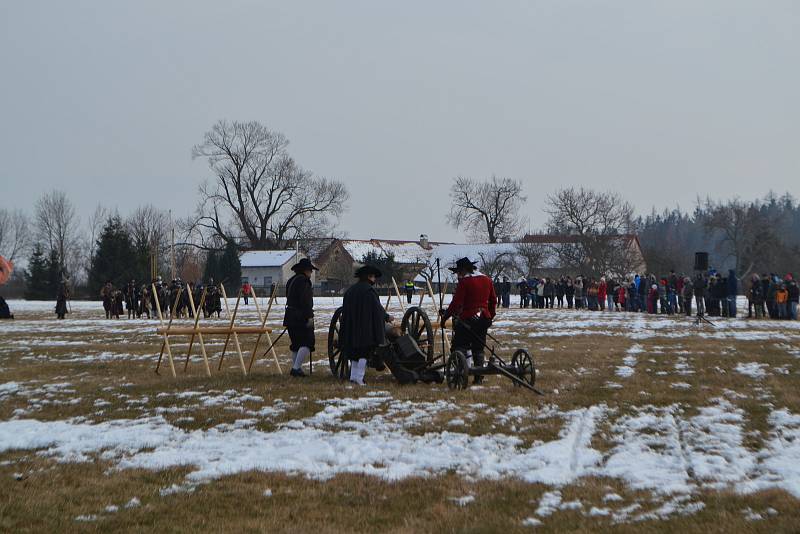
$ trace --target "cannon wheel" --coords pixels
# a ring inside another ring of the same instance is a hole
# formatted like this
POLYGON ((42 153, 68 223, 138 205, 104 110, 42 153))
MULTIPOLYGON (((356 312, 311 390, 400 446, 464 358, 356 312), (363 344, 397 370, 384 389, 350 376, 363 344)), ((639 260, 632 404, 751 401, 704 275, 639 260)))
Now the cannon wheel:
MULTIPOLYGON (((529 353, 524 349, 518 349, 513 353, 511 364, 515 369, 515 373, 522 380, 532 387, 535 385, 536 376, 536 372, 533 360, 529 353)), ((519 383, 514 382, 515 387, 521 387, 519 383)))
POLYGON ((420 348, 427 356, 427 361, 431 364, 434 360, 434 344, 432 324, 428 315, 424 310, 416 306, 412 306, 406 311, 401 322, 401 330, 404 335, 409 334, 416 342, 420 348))
POLYGON ((449 388, 461 390, 466 389, 469 385, 469 369, 467 365, 467 361, 464 353, 457 351, 453 351, 449 356, 445 369, 445 377, 449 388))
POLYGON ((349 361, 343 354, 342 348, 339 342, 342 322, 342 312, 343 308, 339 307, 332 316, 328 334, 328 353, 330 369, 333 375, 342 380, 348 380, 350 375, 349 361))

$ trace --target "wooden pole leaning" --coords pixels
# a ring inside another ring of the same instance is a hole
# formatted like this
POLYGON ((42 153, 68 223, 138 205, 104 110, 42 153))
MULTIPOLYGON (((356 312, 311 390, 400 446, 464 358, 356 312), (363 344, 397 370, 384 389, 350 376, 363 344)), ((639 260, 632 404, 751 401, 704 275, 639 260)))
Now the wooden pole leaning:
MULTIPOLYGON (((225 303, 226 311, 230 318, 229 329, 230 327, 234 340, 234 345, 238 354, 242 371, 245 376, 247 375, 247 369, 244 362, 244 358, 242 353, 237 331, 233 329, 242 295, 242 291, 240 288, 237 294, 237 298, 233 312, 231 313, 228 305, 226 292, 223 284, 219 284, 223 297, 225 303)), ((225 354, 231 336, 230 332, 226 337, 226 341, 223 348, 218 370, 221 370, 225 354)))
MULTIPOLYGON (((196 309, 194 305, 193 298, 190 291, 190 302, 194 316, 195 320, 194 325, 194 330, 198 330, 199 322, 199 318, 198 311, 202 310, 205 302, 206 292, 207 294, 207 288, 204 287, 203 292, 201 295, 200 303, 196 309)), ((188 365, 194 342, 195 334, 192 334, 190 338, 188 351, 184 368, 184 372, 186 372, 188 365)))
POLYGON ((401 310, 404 315, 405 312, 405 307, 403 303, 401 295, 395 279, 396 278, 392 277, 392 281, 394 288, 401 310))
MULTIPOLYGON (((266 328, 269 315, 272 310, 272 303, 275 302, 275 295, 278 290, 278 286, 273 284, 267 305, 267 312, 262 319, 261 314, 261 310, 258 305, 258 300, 255 291, 251 285, 250 290, 256 303, 256 309, 259 319, 261 319, 261 328, 266 328)), ((253 352, 250 356, 250 363, 247 367, 247 371, 248 373, 252 372, 253 364, 256 360, 256 356, 263 334, 257 334, 256 343, 253 347, 253 352)), ((280 363, 278 363, 278 371, 280 372, 281 368, 280 363)), ((278 360, 277 355, 275 355, 276 364, 278 360)), ((273 346, 272 351, 275 354, 275 350, 273 346)), ((272 345, 271 336, 270 339, 270 345, 272 345)))
MULTIPOLYGON (((270 350, 280 375, 283 373, 276 353, 274 349, 274 345, 269 331, 266 327, 266 323, 270 314, 274 302, 275 302, 277 290, 277 285, 273 287, 268 303, 265 315, 262 318, 258 303, 254 293, 253 294, 256 305, 257 311, 261 320, 261 328, 265 330, 263 335, 267 335, 267 340, 270 345, 270 350)), ((259 334, 252 352, 248 367, 248 373, 250 373, 255 359, 262 335, 263 334, 259 334)), ((251 292, 253 290, 251 286, 251 292)))
MULTIPOLYGON (((169 342, 169 330, 172 324, 174 315, 170 314, 169 321, 166 328, 163 333, 164 339, 155 372, 158 374, 163 355, 164 349, 166 348, 168 360, 173 378, 177 378, 174 365, 171 349, 169 342)), ((152 289, 156 304, 160 324, 163 326, 164 322, 163 315, 158 295, 155 289, 155 284, 152 284, 152 289)), ((180 289, 176 298, 180 298, 180 289)))
MULTIPOLYGON (((207 376, 211 376, 210 368, 205 346, 202 332, 198 332, 197 335, 199 342, 207 376)), ((199 309, 195 307, 192 291, 187 289, 190 303, 195 318, 194 325, 194 329, 198 331, 199 320, 200 322, 199 309)), ((186 372, 190 358, 195 334, 191 334, 189 347, 184 368, 184 372, 186 372)), ((204 288, 200 302, 200 309, 203 306, 206 295, 206 288, 204 288)))

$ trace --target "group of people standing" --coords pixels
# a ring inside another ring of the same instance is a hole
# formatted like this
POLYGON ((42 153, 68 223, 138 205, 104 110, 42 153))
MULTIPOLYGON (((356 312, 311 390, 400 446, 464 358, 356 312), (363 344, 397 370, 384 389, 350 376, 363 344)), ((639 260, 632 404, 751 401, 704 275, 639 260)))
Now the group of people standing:
MULTIPOLYGON (((620 281, 607 277, 563 276, 556 278, 522 278, 514 284, 520 298, 519 307, 548 309, 557 308, 638 312, 653 314, 681 314, 692 315, 693 310, 701 314, 720 317, 737 317, 736 299, 740 292, 740 282, 732 269, 726 275, 712 270, 692 276, 676 274, 674 270, 662 277, 637 274, 620 281)), ((748 299, 748 317, 780 319, 798 319, 798 286, 791 273, 782 278, 775 274, 753 274, 744 292, 748 299)), ((494 280, 498 306, 509 308, 512 284, 508 277, 494 280)))
POLYGON ((127 313, 127 318, 158 317, 159 306, 164 317, 194 317, 189 292, 197 308, 201 305, 203 290, 207 287, 205 299, 202 303, 202 311, 205 317, 209 317, 216 313, 219 318, 222 309, 221 300, 221 292, 212 279, 205 286, 201 283, 183 282, 179 277, 166 284, 159 276, 152 284, 155 288, 155 294, 149 284, 139 284, 133 279, 121 288, 117 288, 110 280, 101 288, 100 295, 107 319, 118 319, 127 313))
POLYGON ((798 302, 800 298, 800 288, 792 275, 788 274, 781 279, 776 273, 758 275, 752 274, 746 293, 748 300, 748 317, 798 320, 798 302))

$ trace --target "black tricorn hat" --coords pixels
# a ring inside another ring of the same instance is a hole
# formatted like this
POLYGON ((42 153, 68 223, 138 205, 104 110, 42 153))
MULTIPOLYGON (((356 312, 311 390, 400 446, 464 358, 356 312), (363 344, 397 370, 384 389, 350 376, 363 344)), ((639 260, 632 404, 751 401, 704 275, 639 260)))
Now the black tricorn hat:
POLYGON ((298 263, 291 267, 291 270, 298 272, 304 272, 310 270, 314 270, 318 271, 319 269, 315 266, 312 263, 308 258, 302 258, 298 263))
POLYGON ((470 260, 466 256, 456 261, 455 267, 450 267, 449 270, 454 273, 456 273, 461 270, 465 270, 471 272, 475 270, 477 263, 470 260))
POLYGON ((356 270, 354 276, 360 278, 366 277, 369 275, 374 275, 379 278, 382 276, 382 272, 377 268, 371 265, 364 265, 356 270))

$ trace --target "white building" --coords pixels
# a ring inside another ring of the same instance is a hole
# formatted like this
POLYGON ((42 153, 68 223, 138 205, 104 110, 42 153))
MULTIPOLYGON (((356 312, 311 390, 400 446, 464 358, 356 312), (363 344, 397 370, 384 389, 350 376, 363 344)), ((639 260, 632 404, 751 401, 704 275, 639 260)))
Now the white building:
POLYGON ((248 282, 256 289, 269 289, 273 283, 277 285, 279 289, 283 287, 290 277, 294 274, 290 268, 306 255, 297 253, 293 250, 254 250, 245 252, 240 257, 242 272, 242 283, 248 282))

